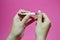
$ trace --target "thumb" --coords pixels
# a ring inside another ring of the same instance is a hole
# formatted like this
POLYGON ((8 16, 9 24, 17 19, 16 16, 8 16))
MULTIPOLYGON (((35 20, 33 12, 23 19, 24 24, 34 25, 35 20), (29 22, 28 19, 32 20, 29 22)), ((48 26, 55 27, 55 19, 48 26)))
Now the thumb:
POLYGON ((24 23, 28 20, 31 15, 29 14, 25 16, 22 20, 23 24, 24 23))
POLYGON ((42 23, 42 13, 39 9, 37 19, 37 23, 42 23))

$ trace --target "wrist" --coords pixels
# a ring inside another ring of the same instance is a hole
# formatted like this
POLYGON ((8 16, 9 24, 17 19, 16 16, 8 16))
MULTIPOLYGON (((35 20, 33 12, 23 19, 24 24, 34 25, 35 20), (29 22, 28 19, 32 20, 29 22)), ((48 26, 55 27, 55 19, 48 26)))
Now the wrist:
POLYGON ((16 38, 13 34, 9 34, 8 38, 6 39, 9 40, 16 40, 16 38))
POLYGON ((44 36, 36 36, 36 40, 46 40, 46 37, 44 36))
POLYGON ((17 36, 16 36, 12 33, 10 33, 7 39, 8 40, 19 40, 23 37, 19 35, 17 36))

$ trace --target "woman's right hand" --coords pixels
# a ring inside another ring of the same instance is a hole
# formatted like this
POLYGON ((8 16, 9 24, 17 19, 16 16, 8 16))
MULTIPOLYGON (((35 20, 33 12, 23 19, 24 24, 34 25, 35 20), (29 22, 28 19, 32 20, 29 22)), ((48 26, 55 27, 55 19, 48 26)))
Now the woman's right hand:
POLYGON ((45 13, 38 13, 37 21, 36 32, 36 39, 39 40, 45 40, 49 29, 50 27, 51 22, 50 21, 48 17, 45 13))

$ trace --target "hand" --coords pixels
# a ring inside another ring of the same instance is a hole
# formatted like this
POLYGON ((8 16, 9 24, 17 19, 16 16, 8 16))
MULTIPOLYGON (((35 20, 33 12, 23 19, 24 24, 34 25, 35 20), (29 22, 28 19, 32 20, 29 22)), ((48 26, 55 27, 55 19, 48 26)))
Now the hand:
MULTIPOLYGON (((28 18, 30 18, 31 15, 27 15, 23 19, 20 16, 18 16, 18 13, 21 13, 21 10, 19 10, 15 16, 14 16, 14 19, 13 19, 13 25, 12 25, 12 28, 10 33, 8 37, 7 40, 17 40, 17 37, 22 37, 23 36, 23 32, 26 25, 26 22, 28 18), (21 20, 22 19, 22 20, 21 20)), ((29 12, 29 11, 25 11, 23 10, 23 12, 29 12)))
POLYGON ((36 40, 46 40, 46 38, 48 31, 50 27, 50 23, 51 23, 48 17, 45 13, 39 13, 41 14, 37 13, 39 14, 37 18, 37 22, 36 31, 36 40))

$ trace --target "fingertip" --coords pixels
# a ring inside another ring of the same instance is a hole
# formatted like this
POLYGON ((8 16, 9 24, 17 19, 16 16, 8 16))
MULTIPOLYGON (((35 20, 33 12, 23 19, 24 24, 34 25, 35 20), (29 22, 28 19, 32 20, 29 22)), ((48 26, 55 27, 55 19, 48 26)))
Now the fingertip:
POLYGON ((47 13, 42 13, 42 14, 44 18, 48 18, 49 17, 45 14, 47 13))
POLYGON ((50 23, 51 22, 49 18, 46 14, 47 13, 42 13, 44 18, 44 22, 49 22, 50 23))
POLYGON ((46 15, 46 13, 41 13, 44 15, 46 15))
POLYGON ((42 13, 41 10, 38 10, 38 15, 42 13))
POLYGON ((22 9, 19 9, 17 13, 18 14, 20 14, 22 9))

